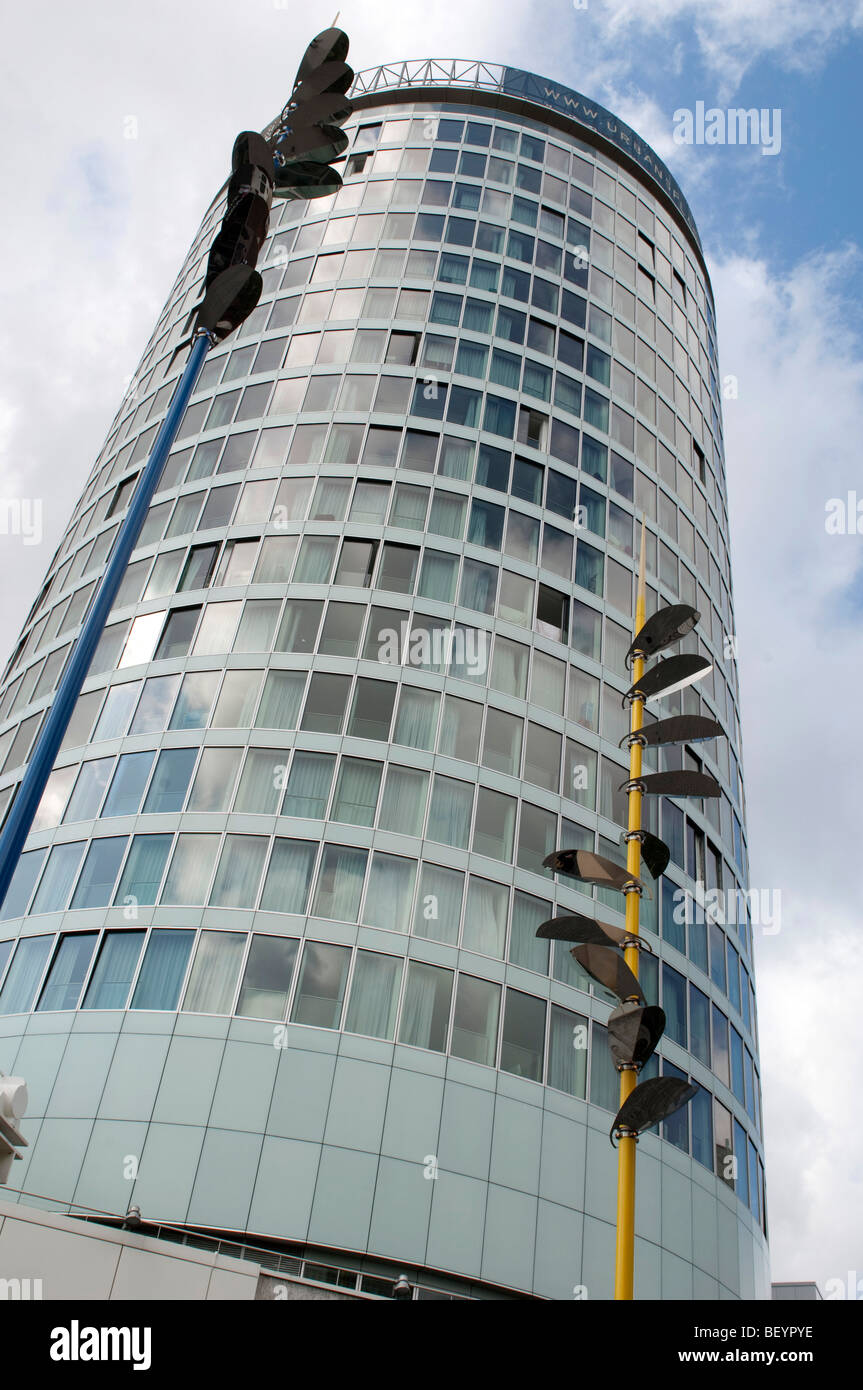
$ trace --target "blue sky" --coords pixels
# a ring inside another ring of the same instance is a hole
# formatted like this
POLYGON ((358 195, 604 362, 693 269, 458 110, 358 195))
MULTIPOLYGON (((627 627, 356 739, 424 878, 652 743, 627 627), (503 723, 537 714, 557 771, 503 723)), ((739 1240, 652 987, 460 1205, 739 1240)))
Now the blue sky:
MULTIPOLYGON (((863 619, 863 535, 828 536, 824 522, 829 499, 863 487, 863 356, 860 158, 863 0, 724 0, 589 0, 585 10, 563 0, 400 0, 346 1, 339 22, 350 32, 355 67, 421 56, 480 58, 525 67, 576 89, 611 108, 655 147, 680 181, 700 228, 717 301, 721 372, 738 377, 739 396, 724 407, 752 886, 782 892, 782 930, 755 941, 774 1278, 841 1278, 863 1266, 863 1119, 848 1110, 863 1033, 849 968, 859 943, 856 756, 863 619), (748 147, 674 145, 673 114, 699 101, 707 106, 782 109, 782 148, 775 158, 748 147)), ((225 176, 236 131, 264 125, 281 107, 312 29, 297 6, 273 0, 152 0, 148 3, 48 0, 8 15, 0 106, 5 136, 0 152, 14 213, 0 230, 4 290, 0 318, 0 496, 42 500, 44 535, 35 546, 14 535, 0 535, 0 646, 5 661, 206 206, 225 176)), ((309 18, 315 29, 330 21, 330 10, 309 18)))

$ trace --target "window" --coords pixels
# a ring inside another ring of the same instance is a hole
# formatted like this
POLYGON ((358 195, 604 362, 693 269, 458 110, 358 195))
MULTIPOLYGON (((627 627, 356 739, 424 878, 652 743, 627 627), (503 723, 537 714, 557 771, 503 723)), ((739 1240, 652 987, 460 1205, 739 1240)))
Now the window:
POLYGON ((505 886, 472 875, 469 884, 462 943, 463 949, 502 959, 504 955, 509 896, 509 890, 505 886))
POLYGON ((386 782, 379 819, 379 828, 405 835, 421 837, 428 789, 428 773, 391 764, 388 768, 386 782))
POLYGON ((474 789, 471 784, 436 773, 428 817, 428 838, 444 845, 451 845, 458 849, 467 849, 471 823, 471 811, 474 804, 474 789))
POLYGON ((466 975, 460 975, 457 990, 451 1048, 452 1055, 488 1066, 494 1066, 500 1005, 500 986, 466 975))
POLYGON ((200 728, 206 727, 219 679, 218 671, 206 672, 190 672, 184 676, 169 725, 170 730, 200 728))
POLYGON ((85 841, 55 844, 52 848, 35 897, 30 909, 32 915, 55 911, 61 911, 66 908, 70 892, 79 867, 85 847, 85 841))
POLYGON ((430 751, 434 746, 440 697, 437 693, 402 684, 393 741, 402 745, 430 751))
POLYGON ((195 935, 194 931, 168 929, 151 931, 143 962, 133 997, 131 1007, 135 1009, 172 1010, 176 1008, 189 956, 195 935))
POLYGON ((145 936, 144 930, 106 932, 104 936, 94 971, 81 1007, 85 1009, 124 1009, 137 966, 145 936))
POLYGON ((564 594, 540 583, 538 593, 536 617, 537 631, 555 640, 563 642, 567 641, 569 601, 564 594))
POLYGON ((410 960, 408 964, 408 973, 398 1039, 403 1044, 440 1052, 445 1052, 453 983, 452 971, 410 960))
POLYGON ((0 996, 0 1014, 24 1013, 30 1009, 50 951, 55 939, 53 935, 20 938, 0 996))
POLYGON ((247 937, 244 933, 209 931, 203 931, 200 936, 183 1002, 183 1011, 216 1014, 230 1014, 247 937))
POLYGON ((178 835, 167 879, 161 895, 163 903, 173 904, 204 905, 219 842, 219 835, 186 833, 178 835))
POLYGON ((510 988, 506 992, 500 1064, 502 1070, 537 1081, 542 1081, 546 1007, 544 1001, 510 988))
POLYGON ((385 542, 380 570, 377 581, 377 587, 395 592, 412 593, 415 586, 419 555, 419 548, 385 542))
POLYGON ((666 1035, 683 1048, 688 1048, 686 1004, 686 982, 683 976, 666 963, 662 964, 662 1001, 667 1020, 666 1035))
POLYGON ((347 732, 353 736, 384 741, 388 739, 396 688, 394 683, 360 677, 357 681, 347 732))
POLYGON ((339 921, 356 922, 368 855, 367 851, 344 846, 328 844, 324 848, 312 911, 313 915, 339 921))
POLYGON ((131 847, 114 901, 118 905, 147 905, 155 903, 164 868, 172 843, 172 834, 138 835, 133 838, 131 847))
POLYGON ((351 952, 349 948, 310 941, 305 942, 299 984, 292 1014, 292 1022, 316 1027, 336 1029, 339 1025, 351 952))
POLYGON ((402 971, 402 961, 397 957, 361 950, 357 954, 348 1008, 344 1026, 347 1031, 388 1040, 393 1040, 399 987, 402 971))
POLYGON ((552 1004, 549 1035, 549 1059, 547 1085, 570 1095, 583 1098, 586 1094, 587 1068, 587 1018, 552 1004))
POLYGON ((331 819, 351 824, 371 826, 374 822, 382 771, 382 764, 361 759, 346 757, 341 761, 331 819))
POLYGON ((312 842, 277 838, 274 844, 261 901, 261 909, 303 915, 306 910, 317 846, 312 842))
MULTIPOLYGON (((180 683, 180 675, 171 675, 151 678, 145 681, 143 691, 130 730, 130 734, 160 732, 168 728, 168 721, 180 683)), ((116 687, 112 689, 121 690, 128 689, 128 687, 116 687)), ((139 689, 136 683, 134 690, 139 689)))
POLYGON ((154 757, 152 750, 145 752, 125 754, 119 757, 109 791, 105 801, 102 813, 103 817, 134 815, 138 810, 154 757))
POLYGON ((325 673, 314 673, 311 678, 301 726, 302 729, 318 732, 341 733, 344 721, 346 704, 351 681, 350 677, 325 673))
POLYGON ((88 761, 82 764, 78 777, 64 816, 65 823, 92 819, 96 817, 114 762, 113 757, 88 761))
POLYGON ((124 735, 136 699, 141 687, 141 682, 131 682, 109 688, 93 737, 93 742, 124 735))
POLYGON ((88 971, 98 933, 93 933, 67 934, 62 936, 37 1006, 37 1011, 73 1009, 77 1007, 83 983, 88 971))
POLYGON ((201 813, 224 812, 229 808, 241 757, 241 748, 211 746, 203 749, 188 803, 188 810, 201 813))
POLYGON ((186 656, 188 652, 201 610, 200 607, 174 609, 170 612, 155 654, 157 660, 186 656))
POLYGON ((299 750, 294 754, 282 809, 282 815, 313 819, 324 819, 331 787, 335 762, 334 755, 299 750))
POLYGON ((112 890, 127 842, 127 836, 119 836, 92 841, 71 904, 72 910, 83 908, 107 906, 111 899, 112 890))
POLYGON ((344 539, 334 580, 334 584, 358 587, 370 587, 378 543, 358 540, 344 539))
POLYGON ((516 801, 512 798, 482 787, 478 791, 476 819, 473 840, 473 851, 508 863, 512 862, 516 801))
POLYGON ((238 1015, 278 1021, 284 1019, 298 952, 298 941, 292 938, 255 934, 252 938, 236 1009, 238 1015))

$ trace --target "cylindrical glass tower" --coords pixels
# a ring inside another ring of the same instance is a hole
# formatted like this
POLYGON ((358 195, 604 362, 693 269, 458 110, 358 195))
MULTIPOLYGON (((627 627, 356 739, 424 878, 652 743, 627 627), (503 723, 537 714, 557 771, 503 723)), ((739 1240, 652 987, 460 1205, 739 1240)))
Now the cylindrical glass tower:
MULTIPOLYGON (((715 660, 711 678, 665 702, 664 713, 705 711, 721 721, 727 738, 666 753, 659 765, 709 769, 724 788, 719 802, 651 802, 650 827, 671 846, 672 864, 643 907, 645 992, 669 1017, 653 1070, 690 1076, 701 1088, 691 1106, 639 1142, 635 1296, 692 1299, 767 1296, 766 1228, 751 931, 742 903, 747 871, 717 355, 711 291, 691 213, 667 170, 633 132, 584 97, 527 74, 476 63, 418 63, 360 74, 343 191, 325 201, 277 204, 263 255, 264 299, 238 334, 210 354, 82 694, 0 921, 0 1066, 29 1082, 28 1151, 9 1179, 26 1201, 125 1213, 248 1241, 324 1278, 381 1294, 403 1268, 421 1296, 609 1298, 613 1279, 616 1161, 607 1138, 619 1091, 603 1030, 613 1000, 534 932, 548 916, 577 910, 622 923, 622 900, 542 869, 552 848, 590 848, 625 862, 625 654, 631 638, 637 529, 647 514, 648 606, 690 601, 703 617, 683 646, 715 660), (723 892, 711 914, 691 905, 697 884, 723 892)), ((175 360, 224 203, 208 210, 23 630, 0 689, 0 792, 7 805, 182 365, 175 360)))

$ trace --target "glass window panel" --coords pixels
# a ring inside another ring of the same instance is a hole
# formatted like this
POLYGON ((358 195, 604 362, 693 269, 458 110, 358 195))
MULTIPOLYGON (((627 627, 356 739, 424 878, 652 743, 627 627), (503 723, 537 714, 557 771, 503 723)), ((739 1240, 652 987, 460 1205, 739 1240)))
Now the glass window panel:
POLYGON ((555 792, 559 791, 560 773, 561 736, 554 731, 533 723, 529 723, 525 757, 524 776, 526 780, 555 792))
POLYGON ((275 651, 279 653, 310 652, 314 650, 323 607, 322 600, 295 600, 289 599, 286 603, 275 645, 275 651))
POLYGON ((352 736, 386 741, 388 737, 396 691, 395 683, 360 677, 357 681, 347 732, 352 736))
POLYGON ((207 747, 203 749, 188 803, 188 812, 225 812, 229 808, 242 753, 241 748, 207 747))
POLYGON ((345 947, 307 941, 304 946, 299 985, 292 1014, 292 1022, 325 1028, 338 1028, 340 1020, 351 950, 345 947))
POLYGON ((142 694, 130 728, 130 734, 160 732, 168 728, 168 720, 181 680, 180 674, 150 678, 145 681, 142 694))
POLYGON ((197 748, 177 748, 161 750, 143 808, 144 813, 162 813, 181 811, 197 754, 197 748))
POLYGON ((136 753, 124 754, 118 759, 111 785, 102 810, 102 817, 134 815, 138 810, 154 757, 154 751, 136 753))
POLYGON ((128 837, 120 836, 92 841, 71 904, 72 909, 107 906, 111 899, 112 892, 128 837))
POLYGON ((56 844, 52 848, 34 900, 30 910, 31 915, 65 909, 85 848, 85 841, 56 844))
POLYGON ((344 722, 346 705, 351 682, 351 677, 318 672, 312 674, 301 725, 301 729, 319 732, 340 733, 344 722))
POLYGON ((124 1009, 132 981, 136 970, 145 935, 143 930, 113 931, 105 934, 93 973, 81 1007, 85 1009, 124 1009))
POLYGON ((83 763, 71 797, 64 816, 65 823, 92 819, 96 817, 114 762, 113 758, 104 758, 83 763))
POLYGON ((143 962, 131 1004, 131 1008, 172 1011, 176 1008, 189 956, 195 936, 195 931, 168 929, 152 931, 146 949, 143 962))
POLYGON ((726 1017, 716 1005, 712 1003, 711 1007, 712 1023, 712 1043, 713 1069, 715 1073, 724 1084, 730 1087, 730 1069, 728 1023, 726 1017))
POLYGON ((381 829, 407 835, 421 836, 428 790, 429 773, 390 764, 388 769, 385 789, 381 805, 379 824, 381 829))
POLYGON ((291 672, 271 670, 266 675, 261 701, 255 721, 255 727, 260 728, 295 729, 305 684, 306 677, 304 672, 291 672))
POLYGON ((499 1012, 500 1008, 500 986, 466 975, 459 975, 451 1047, 452 1055, 493 1067, 495 1060, 499 1012))
POLYGON ((662 1002, 667 1021, 666 1028, 667 1036, 684 1048, 688 1048, 686 1001, 686 982, 681 974, 664 962, 662 968, 662 1002))
POLYGON ((282 787, 280 759, 282 755, 278 749, 250 748, 247 754, 233 807, 235 813, 265 814, 271 815, 276 813, 282 787))
MULTIPOLYGON (((225 654, 230 651, 236 626, 240 615, 241 605, 239 601, 209 603, 204 610, 194 647, 194 655, 225 654)), ((182 652, 175 652, 175 656, 185 654, 186 647, 182 652)))
POLYGON ((482 705, 447 695, 444 702, 444 710, 438 751, 442 754, 476 764, 478 758, 480 733, 482 718, 482 705))
POLYGON ((210 897, 212 906, 254 908, 257 899, 258 891, 269 842, 264 836, 227 835, 210 897))
POLYGON ((427 832, 428 839, 463 849, 468 849, 474 789, 471 784, 435 774, 427 832))
POLYGON ((324 819, 332 781, 335 761, 335 755, 298 751, 294 755, 282 810, 282 815, 316 819, 324 819))
POLYGON ((432 749, 434 745, 440 694, 410 686, 402 685, 401 690, 393 742, 407 746, 428 750, 432 749))
POLYGON ((361 920, 367 925, 406 934, 410 925, 410 913, 416 876, 416 862, 377 851, 373 856, 366 897, 361 920))
POLYGON ((321 863, 312 911, 313 915, 340 921, 356 922, 368 854, 366 850, 337 845, 325 845, 321 863))
POLYGON ((554 813, 526 803, 522 803, 519 833, 517 862, 520 867, 537 874, 551 877, 551 872, 543 867, 543 860, 557 848, 557 818, 554 813))
POLYGON ((549 1035, 549 1059, 547 1085, 573 1096, 584 1098, 586 1094, 587 1068, 587 1018, 552 1004, 549 1035))
POLYGON ((37 1005, 37 1011, 75 1009, 77 1005, 96 943, 97 933, 68 934, 60 937, 60 944, 52 962, 48 976, 37 1005))
POLYGON ((546 1007, 544 1001, 512 989, 506 989, 500 1065, 501 1070, 536 1081, 542 1081, 546 1007))
POLYGON ((211 723, 212 728, 247 728, 250 724, 261 686, 261 671, 231 670, 226 672, 211 723))
POLYGON ((216 1014, 229 1014, 232 1005, 247 937, 245 933, 203 931, 199 938, 182 1007, 183 1011, 216 1014))
POLYGON ((495 639, 493 661, 490 682, 491 688, 521 699, 526 698, 529 655, 529 649, 522 644, 510 640, 498 635, 495 639))
POLYGON ((536 937, 537 928, 551 916, 551 903, 521 892, 514 892, 512 919, 508 957, 511 963, 542 974, 547 974, 549 966, 549 942, 536 937))
POLYGON ((345 1025, 346 1031, 391 1040, 394 1035, 399 986, 402 972, 402 962, 399 958, 366 951, 358 951, 345 1025))
POLYGON ((134 907, 155 903, 165 864, 171 848, 173 838, 171 834, 156 835, 140 835, 133 838, 130 850, 114 900, 115 904, 134 907))
POLYGON ((141 682, 137 681, 109 687, 93 736, 94 741, 119 737, 125 734, 130 716, 141 688, 141 682))
POLYGON ((257 934, 252 939, 236 1009, 237 1015, 275 1020, 284 1020, 299 944, 296 939, 257 934))
POLYGON ((0 1014, 24 1013, 30 1009, 50 951, 55 939, 53 934, 20 939, 6 977, 0 997, 0 1014))
POLYGON ((427 863, 422 866, 421 883, 414 914, 413 931, 415 935, 456 945, 458 942, 465 874, 436 865, 427 863))
POLYGON ((453 983, 453 972, 448 970, 410 960, 399 1031, 399 1043, 440 1052, 445 1052, 453 983))
POLYGON ((306 911, 317 846, 311 842, 277 838, 274 844, 261 901, 261 909, 303 915, 306 911))
POLYGON ((351 824, 373 826, 380 786, 383 764, 362 759, 344 757, 341 762, 331 819, 351 824))
POLYGON ((161 897, 162 903, 198 905, 204 904, 220 840, 219 835, 186 833, 178 835, 175 848, 167 878, 161 897))
POLYGON ((518 776, 521 759, 523 728, 523 720, 513 715, 490 706, 487 712, 482 761, 484 766, 514 776, 518 776))
POLYGON ((478 793, 476 819, 473 840, 473 851, 504 862, 512 862, 516 804, 515 799, 482 787, 478 793))
POLYGON ((462 948, 500 959, 504 956, 509 897, 509 890, 505 886, 471 875, 465 911, 462 948))
POLYGON ((169 728, 173 730, 206 727, 219 679, 219 672, 190 672, 184 676, 170 722, 169 728))

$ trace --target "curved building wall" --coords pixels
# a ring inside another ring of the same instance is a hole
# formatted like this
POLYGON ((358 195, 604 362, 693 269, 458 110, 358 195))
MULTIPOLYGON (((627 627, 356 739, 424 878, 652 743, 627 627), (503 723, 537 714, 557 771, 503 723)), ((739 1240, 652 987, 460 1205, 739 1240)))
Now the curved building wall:
MULTIPOLYGON (((691 1076, 701 1087, 691 1108, 639 1142, 636 1296, 674 1298, 767 1296, 766 1227, 750 925, 681 917, 679 890, 747 885, 736 675, 724 647, 733 626, 713 303, 698 249, 660 190, 617 163, 611 146, 538 108, 469 90, 367 93, 353 116, 344 190, 331 200, 276 205, 263 256, 264 298, 238 334, 210 354, 95 659, 0 920, 0 1065, 29 1081, 28 1151, 10 1179, 28 1201, 122 1213, 133 1200, 147 1218, 364 1255, 493 1287, 557 1299, 612 1294, 616 1164, 607 1139, 618 1091, 603 1032, 612 999, 534 932, 554 912, 595 911, 621 923, 620 900, 547 873, 541 860, 555 846, 590 848, 623 860, 626 651, 631 638, 637 518, 647 513, 648 604, 694 602, 703 618, 684 646, 715 659, 711 678, 667 702, 667 712, 708 712, 721 721, 728 738, 677 754, 721 780, 721 801, 651 804, 651 827, 671 845, 672 865, 643 906, 645 991, 670 1018, 653 1068, 691 1076)), ((221 198, 204 218, 0 686, 0 796, 10 797, 181 365, 170 360, 196 298, 221 198)))

